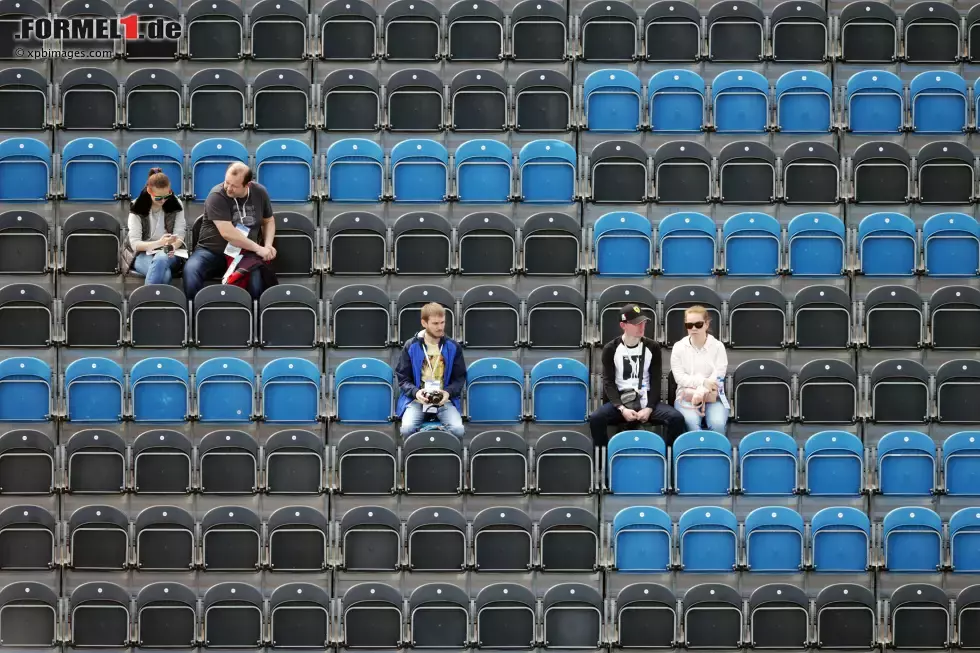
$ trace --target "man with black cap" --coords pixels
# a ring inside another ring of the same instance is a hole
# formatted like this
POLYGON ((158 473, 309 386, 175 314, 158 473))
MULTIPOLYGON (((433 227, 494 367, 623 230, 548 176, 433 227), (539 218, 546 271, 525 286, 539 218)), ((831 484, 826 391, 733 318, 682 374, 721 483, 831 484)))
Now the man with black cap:
POLYGON ((646 323, 650 318, 637 304, 626 304, 620 314, 620 324, 623 334, 606 344, 602 351, 603 397, 605 403, 589 417, 592 438, 596 446, 603 446, 607 444, 606 426, 627 423, 628 428, 640 428, 643 423, 656 422, 665 425, 664 440, 669 447, 675 438, 686 431, 685 421, 681 413, 671 406, 660 401, 661 371, 660 344, 644 336, 646 323))

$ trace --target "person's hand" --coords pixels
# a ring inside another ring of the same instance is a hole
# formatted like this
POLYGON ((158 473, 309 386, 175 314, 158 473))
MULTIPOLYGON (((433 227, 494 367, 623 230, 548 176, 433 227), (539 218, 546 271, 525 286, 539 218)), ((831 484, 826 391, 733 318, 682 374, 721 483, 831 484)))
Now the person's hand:
POLYGON ((643 422, 647 422, 652 414, 653 410, 649 406, 638 411, 637 416, 638 421, 643 422))
POLYGON ((705 380, 703 386, 710 392, 716 391, 718 387, 717 381, 712 378, 705 380))
POLYGON ((256 250, 256 254, 263 259, 264 262, 268 262, 272 261, 270 249, 263 246, 261 246, 256 250))
POLYGON ((424 390, 420 389, 415 396, 416 401, 423 405, 427 405, 428 403, 424 390))
POLYGON ((637 421, 639 415, 637 412, 627 408, 625 408, 621 411, 625 420, 629 422, 637 421))
POLYGON ((437 405, 439 406, 443 406, 445 404, 449 401, 450 397, 449 393, 444 390, 441 390, 442 399, 440 401, 437 405))
POLYGON ((270 251, 271 254, 270 261, 275 259, 277 256, 277 251, 275 247, 269 244, 266 248, 270 251))

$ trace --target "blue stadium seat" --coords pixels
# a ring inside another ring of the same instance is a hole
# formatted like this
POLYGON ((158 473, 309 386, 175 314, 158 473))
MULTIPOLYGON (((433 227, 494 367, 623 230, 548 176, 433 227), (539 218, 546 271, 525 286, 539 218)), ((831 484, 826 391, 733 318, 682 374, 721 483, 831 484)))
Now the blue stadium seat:
POLYGON ((845 250, 846 232, 843 220, 829 213, 811 212, 796 216, 788 223, 788 259, 787 264, 790 274, 801 276, 841 276, 846 266, 845 250))
POLYGON ((876 463, 878 482, 878 491, 885 496, 929 496, 935 492, 938 470, 936 456, 936 446, 933 440, 926 434, 914 431, 894 431, 881 438, 877 445, 876 463))
POLYGON ((248 163, 248 153, 243 143, 230 138, 212 138, 200 141, 191 150, 190 156, 191 178, 191 191, 195 199, 201 202, 205 201, 212 188, 219 184, 223 183, 227 167, 232 163, 237 162, 248 163))
POLYGON ((670 570, 672 563, 672 525, 669 515, 658 508, 647 506, 633 506, 619 511, 614 517, 612 527, 612 544, 616 571, 628 573, 647 572, 662 572, 670 570))
POLYGON ((583 90, 584 111, 587 130, 599 132, 634 132, 639 130, 641 123, 641 101, 642 85, 640 79, 630 71, 622 69, 601 69, 590 74, 584 79, 583 90))
POLYGON ((582 362, 569 358, 551 358, 539 362, 531 369, 530 378, 531 415, 535 422, 561 424, 584 422, 588 418, 589 376, 588 368, 582 362))
POLYGON ((696 133, 703 130, 704 124, 706 86, 702 77, 693 71, 677 69, 660 71, 651 77, 648 84, 648 100, 649 122, 652 131, 658 133, 696 133))
POLYGON ((266 422, 275 423, 312 423, 318 421, 320 414, 320 372, 316 364, 306 359, 298 358, 282 358, 271 361, 265 365, 261 372, 262 406, 261 413, 266 422))
POLYGON ((360 424, 378 424, 390 422, 394 403, 395 382, 392 368, 381 360, 367 358, 354 358, 340 363, 334 373, 334 392, 337 418, 341 423, 360 424))
POLYGON ((116 146, 108 140, 100 138, 80 138, 68 142, 63 148, 61 165, 64 196, 67 201, 81 201, 102 202, 115 201, 120 196, 120 154, 116 146))
POLYGON ((195 377, 198 419, 202 422, 248 423, 255 413, 255 375, 252 366, 245 361, 235 358, 214 358, 204 362, 198 367, 195 377))
POLYGON ((563 141, 550 139, 542 139, 529 142, 520 150, 518 158, 520 177, 520 195, 522 201, 530 203, 556 203, 565 204, 573 202, 575 198, 575 182, 577 167, 577 155, 573 146, 563 141))
POLYGON ((953 496, 980 496, 980 431, 965 431, 950 435, 942 444, 942 452, 945 483, 945 494, 953 496))
POLYGON ((958 74, 948 71, 928 71, 916 75, 909 84, 911 111, 911 126, 916 133, 929 134, 949 134, 964 133, 968 124, 967 82, 958 74))
POLYGON ((311 201, 313 194, 313 153, 308 145, 297 139, 282 138, 265 141, 256 149, 255 156, 256 179, 268 189, 271 201, 281 203, 305 203, 311 201))
POLYGON ((923 265, 928 276, 976 276, 980 267, 980 227, 975 218, 964 213, 947 212, 934 215, 927 219, 923 225, 923 265))
POLYGON ((898 133, 904 129, 905 119, 904 90, 901 80, 893 73, 882 70, 867 70, 852 75, 848 80, 846 86, 846 98, 848 117, 848 128, 851 132, 859 134, 898 133))
POLYGON ((189 398, 190 392, 190 384, 189 371, 184 363, 172 358, 148 358, 135 363, 129 373, 129 386, 132 404, 132 417, 135 422, 184 422, 190 414, 189 398))
POLYGON ((778 431, 758 431, 743 437, 738 446, 740 485, 742 494, 754 496, 793 495, 797 488, 797 472, 798 468, 797 447, 792 436, 778 431))
POLYGON ((677 212, 664 217, 658 227, 661 272, 666 276, 711 276, 715 270, 716 252, 716 229, 714 221, 706 215, 695 212, 677 212))
POLYGON ((736 276, 774 276, 780 272, 781 228, 777 219, 764 213, 754 212, 742 212, 734 215, 727 219, 723 226, 723 238, 726 274, 736 276))
POLYGON ((666 445, 661 437, 655 433, 642 430, 626 430, 615 435, 609 440, 606 451, 610 491, 615 494, 626 495, 664 495, 668 489, 669 475, 666 445))
POLYGON ((933 511, 924 507, 902 507, 891 511, 884 518, 882 525, 884 568, 892 572, 935 572, 941 567, 943 540, 941 518, 933 511))
POLYGON ((956 512, 950 517, 948 525, 950 558, 952 571, 962 573, 980 573, 980 508, 974 507, 967 507, 956 512))
POLYGON ((804 462, 807 493, 811 496, 858 496, 864 488, 864 450, 860 439, 853 434, 843 431, 822 431, 809 437, 804 445, 804 462))
POLYGON ((467 369, 467 411, 470 422, 478 424, 518 424, 523 418, 523 385, 524 375, 520 365, 513 360, 501 358, 483 358, 470 364, 467 369))
POLYGON ((782 133, 829 133, 833 125, 833 87, 830 78, 816 70, 793 70, 781 75, 775 83, 775 92, 776 126, 782 133))
POLYGON ((129 196, 135 199, 139 195, 152 168, 160 168, 170 180, 173 193, 178 196, 183 195, 183 173, 184 153, 180 146, 174 140, 163 138, 145 138, 133 142, 127 149, 126 156, 127 174, 129 182, 129 196))
POLYGON ((652 226, 646 217, 637 213, 622 211, 606 213, 596 221, 593 227, 593 242, 598 276, 631 277, 648 275, 652 267, 652 226))
POLYGON ((733 69, 720 73, 712 82, 711 89, 715 131, 722 133, 761 133, 766 131, 769 125, 769 84, 763 75, 755 71, 740 69, 733 69))
POLYGON ((812 518, 810 527, 812 570, 818 572, 836 573, 865 572, 869 567, 869 551, 871 539, 871 524, 868 516, 864 511, 851 507, 828 507, 817 512, 812 518))
POLYGON ((65 404, 68 420, 74 422, 121 422, 124 416, 124 375, 121 366, 111 359, 91 357, 78 359, 67 366, 64 373, 65 404))
POLYGON ((804 536, 805 526, 802 516, 790 508, 779 506, 766 506, 754 510, 746 517, 744 526, 745 536, 746 559, 749 570, 753 572, 773 572, 790 573, 801 571, 803 567, 804 536))
POLYGON ((384 189, 384 154, 379 144, 369 139, 352 138, 336 141, 327 150, 325 167, 326 189, 329 200, 335 202, 377 203, 383 199, 384 189))
POLYGON ((474 139, 461 144, 455 152, 456 195, 459 201, 465 203, 499 203, 508 202, 513 195, 512 152, 506 144, 492 139, 474 139))
POLYGON ((396 144, 391 151, 391 171, 392 197, 395 202, 413 202, 440 203, 446 201, 448 194, 448 174, 449 154, 443 145, 433 140, 423 139, 409 139, 396 144))
POLYGON ((867 276, 910 276, 914 274, 917 266, 917 245, 915 225, 909 217, 898 213, 888 212, 881 212, 868 215, 860 221, 858 228, 858 248, 861 272, 867 276))
POLYGON ((677 438, 672 447, 673 469, 672 477, 676 492, 681 495, 727 495, 732 491, 733 459, 731 442, 724 435, 711 431, 693 431, 684 434, 677 438))
POLYGON ((0 143, 0 201, 11 202, 20 202, 43 201, 47 199, 50 189, 52 158, 49 146, 40 140, 31 138, 8 138, 0 143))
POLYGON ((682 514, 678 522, 678 532, 680 552, 680 562, 682 570, 688 572, 733 572, 737 563, 738 537, 738 525, 735 515, 723 508, 715 506, 703 506, 689 509, 682 514))
POLYGON ((39 359, 30 357, 12 357, 0 361, 0 422, 40 422, 49 420, 52 412, 52 372, 48 364, 39 359))

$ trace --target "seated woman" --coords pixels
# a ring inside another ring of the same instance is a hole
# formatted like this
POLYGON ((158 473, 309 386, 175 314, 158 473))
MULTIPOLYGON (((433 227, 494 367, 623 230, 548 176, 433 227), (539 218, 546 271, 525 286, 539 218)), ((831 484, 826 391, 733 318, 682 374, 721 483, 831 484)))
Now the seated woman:
POLYGON ((169 284, 174 276, 179 273, 187 256, 184 240, 186 226, 182 204, 172 192, 169 178, 158 168, 152 168, 149 172, 147 183, 131 206, 128 218, 128 237, 125 243, 126 252, 123 258, 124 274, 131 270, 144 277, 146 284, 169 284))
POLYGON ((674 406, 684 417, 688 431, 701 430, 702 418, 706 421, 709 430, 724 434, 729 416, 729 403, 723 392, 728 362, 724 345, 708 332, 710 320, 707 310, 701 306, 692 306, 685 311, 684 322, 688 335, 674 343, 671 356, 671 369, 677 388, 674 406))

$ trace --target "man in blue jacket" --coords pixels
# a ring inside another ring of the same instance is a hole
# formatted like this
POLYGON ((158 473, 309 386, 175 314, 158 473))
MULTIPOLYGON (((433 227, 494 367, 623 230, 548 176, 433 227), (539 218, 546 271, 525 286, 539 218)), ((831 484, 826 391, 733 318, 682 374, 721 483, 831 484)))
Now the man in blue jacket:
POLYGON ((461 348, 454 340, 445 336, 446 310, 438 303, 428 303, 421 308, 422 331, 406 342, 396 369, 396 374, 401 392, 397 405, 396 415, 401 418, 401 434, 404 439, 419 430, 425 420, 436 419, 446 431, 462 439, 464 430, 460 410, 461 395, 466 382, 466 369, 461 348))

